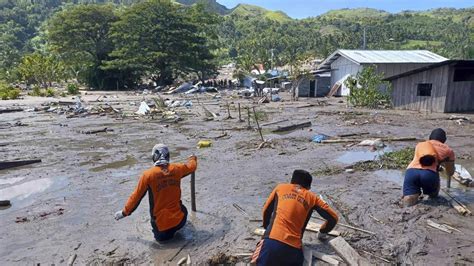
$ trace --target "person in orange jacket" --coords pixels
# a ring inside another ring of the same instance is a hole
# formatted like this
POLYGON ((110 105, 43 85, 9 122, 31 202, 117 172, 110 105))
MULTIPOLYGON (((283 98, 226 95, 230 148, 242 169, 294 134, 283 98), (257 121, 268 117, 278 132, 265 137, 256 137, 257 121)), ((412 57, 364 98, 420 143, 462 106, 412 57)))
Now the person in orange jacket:
POLYGON ((440 189, 440 181, 439 172, 441 164, 443 165, 447 175, 452 176, 455 170, 454 164, 455 158, 454 152, 449 146, 445 144, 446 140, 446 133, 442 128, 437 128, 431 132, 430 136, 428 141, 421 142, 416 145, 414 158, 407 168, 405 175, 403 187, 403 196, 402 200, 405 206, 411 206, 417 203, 421 194, 422 193, 431 197, 429 198, 437 197, 440 189))
POLYGON ((153 147, 152 155, 154 166, 144 172, 139 181, 137 186, 126 203, 124 209, 115 213, 115 219, 119 220, 132 214, 138 206, 145 195, 148 191, 150 206, 151 224, 153 233, 156 240, 161 242, 172 239, 177 231, 181 229, 185 224, 187 219, 187 210, 181 201, 181 190, 180 186, 182 178, 196 171, 197 165, 197 160, 196 156, 190 156, 187 163, 169 163, 170 157, 168 148, 162 144, 158 144, 153 147))
POLYGON ((327 234, 335 227, 338 221, 338 217, 334 210, 320 197, 310 191, 312 181, 312 177, 307 171, 301 170, 295 170, 292 175, 291 184, 279 184, 272 192, 266 202, 263 209, 263 226, 266 230, 262 239, 258 244, 256 249, 252 257, 252 263, 259 265, 302 265, 304 261, 302 246, 302 236, 314 210, 323 217, 326 221, 321 227, 318 236, 319 240, 325 240, 328 238, 327 234))

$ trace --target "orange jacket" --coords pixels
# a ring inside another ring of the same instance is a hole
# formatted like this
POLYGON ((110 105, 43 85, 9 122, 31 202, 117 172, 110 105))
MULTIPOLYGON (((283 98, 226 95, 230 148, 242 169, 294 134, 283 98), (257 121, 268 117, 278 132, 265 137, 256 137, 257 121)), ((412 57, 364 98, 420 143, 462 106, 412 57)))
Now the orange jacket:
POLYGON ((455 161, 455 156, 453 150, 447 145, 443 143, 436 140, 430 140, 424 142, 418 143, 415 149, 415 153, 414 158, 407 168, 423 169, 427 169, 436 172, 438 171, 438 165, 443 162, 450 161, 455 161), (422 166, 420 163, 420 158, 427 155, 432 155, 436 158, 436 162, 430 166, 422 166))
POLYGON ((266 230, 264 238, 274 239, 296 248, 302 248, 302 237, 313 210, 316 210, 326 221, 319 230, 323 233, 328 233, 334 228, 338 220, 337 214, 330 208, 328 204, 319 197, 310 191, 295 184, 279 184, 273 191, 266 202, 263 211, 263 226, 266 230))
POLYGON ((128 216, 136 209, 147 192, 149 192, 150 210, 152 217, 156 224, 159 231, 165 231, 178 225, 185 216, 181 209, 181 191, 180 184, 182 178, 194 172, 197 167, 197 158, 194 156, 190 158, 186 164, 180 163, 171 163, 167 167, 155 166, 145 171, 141 177, 136 188, 129 198, 123 210, 124 215, 128 216))

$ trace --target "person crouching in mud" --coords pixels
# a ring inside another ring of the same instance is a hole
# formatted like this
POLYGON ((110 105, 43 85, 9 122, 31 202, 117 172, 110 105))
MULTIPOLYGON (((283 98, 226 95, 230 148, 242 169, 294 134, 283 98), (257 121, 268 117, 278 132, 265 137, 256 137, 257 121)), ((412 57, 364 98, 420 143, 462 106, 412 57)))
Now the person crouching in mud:
POLYGON ((415 149, 415 154, 413 160, 408 167, 405 175, 403 187, 403 196, 402 200, 405 206, 411 206, 417 203, 422 192, 432 198, 434 198, 438 196, 440 188, 440 179, 439 174, 440 166, 442 163, 448 176, 452 176, 454 173, 454 164, 455 156, 453 151, 449 146, 445 144, 446 140, 446 133, 443 129, 439 128, 432 131, 428 141, 418 143, 415 149))
POLYGON ((181 229, 185 224, 187 219, 187 210, 181 201, 181 190, 180 186, 182 178, 196 171, 197 165, 197 156, 190 156, 187 163, 169 163, 170 157, 168 148, 162 144, 158 144, 153 147, 152 154, 154 165, 153 167, 145 171, 139 180, 138 184, 126 203, 124 208, 115 214, 115 219, 119 220, 132 214, 138 206, 145 195, 148 191, 150 206, 151 224, 153 233, 156 240, 161 242, 172 239, 177 231, 181 229))

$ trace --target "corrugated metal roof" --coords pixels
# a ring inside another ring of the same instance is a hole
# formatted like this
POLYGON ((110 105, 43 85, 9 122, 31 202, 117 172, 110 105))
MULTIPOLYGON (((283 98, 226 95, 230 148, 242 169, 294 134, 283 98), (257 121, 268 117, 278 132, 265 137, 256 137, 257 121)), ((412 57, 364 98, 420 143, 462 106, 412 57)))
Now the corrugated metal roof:
POLYGON ((389 64, 394 63, 439 63, 448 60, 448 59, 427 50, 350 50, 340 49, 335 52, 326 59, 319 67, 319 69, 330 68, 330 66, 335 60, 341 56, 343 56, 357 64, 368 64, 385 63, 389 64))

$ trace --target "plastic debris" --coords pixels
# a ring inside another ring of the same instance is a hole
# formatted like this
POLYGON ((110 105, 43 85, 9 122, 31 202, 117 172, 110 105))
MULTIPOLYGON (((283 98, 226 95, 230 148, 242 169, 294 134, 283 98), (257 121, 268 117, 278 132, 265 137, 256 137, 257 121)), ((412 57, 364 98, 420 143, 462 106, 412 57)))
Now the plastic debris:
POLYGON ((137 112, 136 113, 136 114, 141 115, 145 115, 150 112, 150 108, 147 103, 143 101, 144 102, 141 102, 140 106, 137 112))
POLYGON ((320 143, 324 140, 326 140, 330 138, 329 136, 322 134, 317 134, 319 135, 315 135, 312 139, 312 142, 319 143, 320 143))
POLYGON ((381 148, 385 147, 385 145, 381 139, 377 139, 373 140, 367 139, 369 140, 365 140, 359 143, 358 146, 371 146, 381 148))
POLYGON ((197 148, 208 148, 212 146, 212 142, 209 140, 200 140, 198 143, 197 148))

